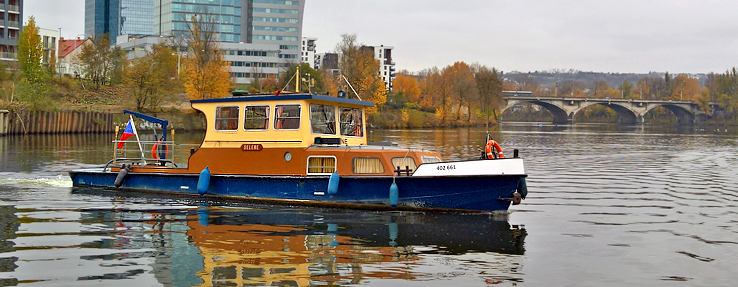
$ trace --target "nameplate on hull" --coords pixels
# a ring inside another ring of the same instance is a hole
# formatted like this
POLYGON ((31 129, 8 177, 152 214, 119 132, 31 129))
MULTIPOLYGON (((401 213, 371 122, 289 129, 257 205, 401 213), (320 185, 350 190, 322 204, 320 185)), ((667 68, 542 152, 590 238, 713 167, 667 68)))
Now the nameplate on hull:
POLYGON ((260 144, 243 144, 241 147, 242 151, 259 151, 263 150, 263 146, 260 144))

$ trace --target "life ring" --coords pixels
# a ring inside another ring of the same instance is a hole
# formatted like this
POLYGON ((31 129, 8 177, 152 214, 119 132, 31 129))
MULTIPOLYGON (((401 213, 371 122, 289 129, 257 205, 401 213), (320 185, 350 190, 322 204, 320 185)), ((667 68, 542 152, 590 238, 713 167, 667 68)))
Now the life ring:
MULTIPOLYGON (((158 141, 153 145, 151 153, 153 159, 156 160, 160 159, 158 151, 159 151, 158 147, 161 143, 162 145, 162 141, 158 141)), ((168 154, 168 146, 166 145, 164 145, 164 157, 166 158, 168 154)))
POLYGON ((494 146, 494 148, 499 155, 499 158, 504 158, 504 155, 502 149, 499 144, 495 141, 493 140, 489 140, 486 145, 485 151, 488 159, 495 159, 495 155, 492 149, 494 146))

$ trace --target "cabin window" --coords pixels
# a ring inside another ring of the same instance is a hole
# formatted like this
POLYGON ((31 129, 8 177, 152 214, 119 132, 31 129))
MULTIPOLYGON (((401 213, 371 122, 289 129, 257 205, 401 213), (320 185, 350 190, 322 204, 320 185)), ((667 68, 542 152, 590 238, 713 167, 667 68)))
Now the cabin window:
POLYGON ((341 107, 340 110, 339 121, 341 133, 342 136, 355 136, 359 137, 363 136, 363 114, 361 109, 341 107))
POLYGON ((354 157, 352 165, 352 172, 355 174, 380 174, 384 173, 385 169, 380 159, 375 157, 354 157))
POLYGON ((244 121, 244 130, 267 130, 269 122, 269 106, 247 106, 243 109, 245 110, 244 121))
POLYGON ((410 169, 410 173, 414 172, 414 171, 417 167, 415 162, 413 158, 411 157, 395 157, 397 158, 392 158, 391 162, 392 162, 393 169, 397 169, 399 167, 400 170, 404 170, 407 166, 410 169))
POLYGON ((256 268, 242 267, 242 279, 247 280, 255 280, 253 279, 264 277, 266 271, 262 268, 256 268))
POLYGON ((215 130, 222 131, 234 131, 238 129, 239 110, 239 106, 222 106, 216 108, 215 126, 215 130))
POLYGON ((275 105, 275 122, 274 126, 275 130, 295 130, 299 129, 300 125, 300 119, 301 105, 275 105))
POLYGON ((441 162, 440 158, 432 156, 422 156, 421 159, 423 163, 436 163, 441 162))
POLYGON ((336 157, 308 157, 308 174, 329 174, 335 172, 336 168, 336 157))
POLYGON ((311 132, 315 134, 321 134, 334 135, 336 134, 335 127, 335 107, 326 105, 315 104, 311 104, 310 107, 311 132))

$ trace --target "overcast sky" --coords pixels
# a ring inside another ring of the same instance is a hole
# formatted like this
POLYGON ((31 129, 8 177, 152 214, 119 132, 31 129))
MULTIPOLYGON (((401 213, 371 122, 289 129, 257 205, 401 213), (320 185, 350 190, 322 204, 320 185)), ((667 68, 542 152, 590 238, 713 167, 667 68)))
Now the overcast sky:
MULTIPOLYGON (((417 71, 434 66, 443 67, 457 61, 476 62, 508 72, 559 69, 605 72, 629 72, 644 73, 652 71, 679 73, 721 72, 738 65, 738 2, 734 0, 612 0, 608 1, 576 0, 547 1, 515 0, 306 0, 302 36, 318 38, 318 52, 333 52, 341 34, 356 34, 362 44, 394 46, 393 57, 399 70, 417 71)), ((72 38, 84 32, 84 0, 25 0, 24 17, 34 15, 40 28, 61 29, 63 38, 72 38)))

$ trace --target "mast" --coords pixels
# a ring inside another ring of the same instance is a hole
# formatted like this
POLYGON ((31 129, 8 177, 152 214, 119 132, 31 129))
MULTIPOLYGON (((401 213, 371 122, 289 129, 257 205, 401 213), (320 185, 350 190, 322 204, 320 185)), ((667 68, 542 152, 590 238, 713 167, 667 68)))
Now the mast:
POLYGON ((300 77, 299 64, 296 68, 296 88, 295 92, 298 93, 300 92, 300 77))

